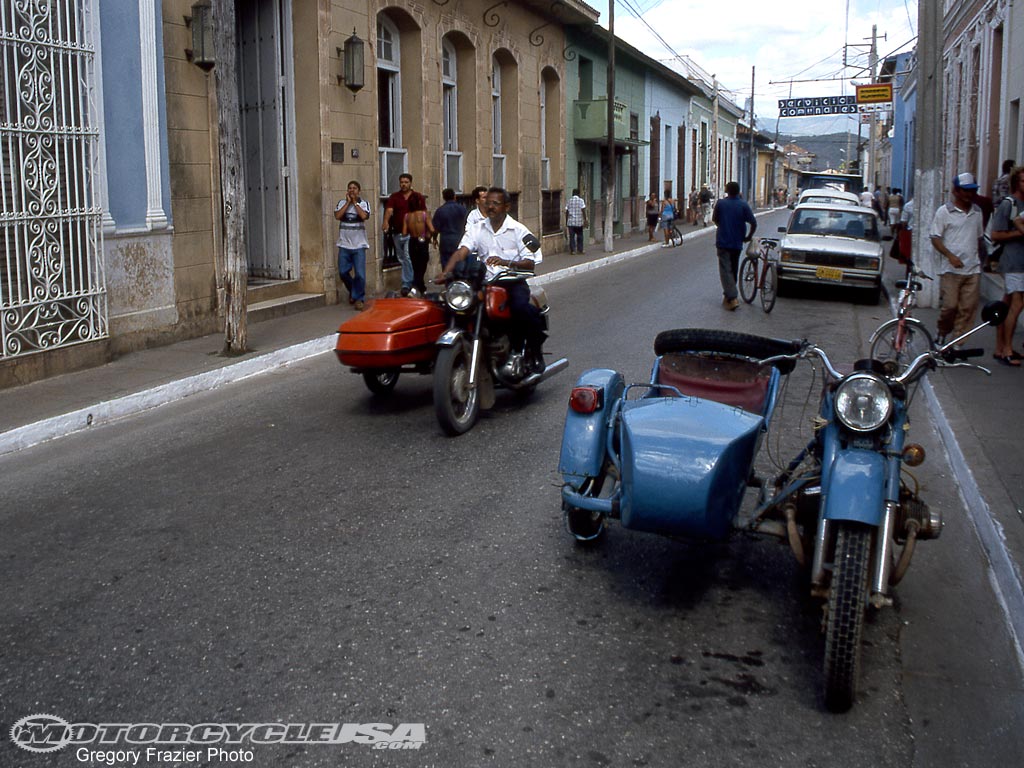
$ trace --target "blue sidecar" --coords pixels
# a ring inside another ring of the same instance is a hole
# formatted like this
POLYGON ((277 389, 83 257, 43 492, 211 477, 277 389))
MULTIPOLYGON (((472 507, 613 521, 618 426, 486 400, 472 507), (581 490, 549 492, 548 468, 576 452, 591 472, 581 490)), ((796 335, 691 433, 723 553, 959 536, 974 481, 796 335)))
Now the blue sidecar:
POLYGON ((765 366, 761 360, 798 353, 801 343, 717 330, 683 329, 661 332, 655 342, 656 358, 649 383, 626 385, 621 374, 604 368, 585 371, 571 392, 558 467, 563 479, 562 504, 568 531, 582 542, 596 539, 604 532, 606 519, 617 518, 627 529, 700 538, 725 538, 737 517, 756 455, 777 401, 781 377, 791 371, 795 362, 789 358, 765 366))

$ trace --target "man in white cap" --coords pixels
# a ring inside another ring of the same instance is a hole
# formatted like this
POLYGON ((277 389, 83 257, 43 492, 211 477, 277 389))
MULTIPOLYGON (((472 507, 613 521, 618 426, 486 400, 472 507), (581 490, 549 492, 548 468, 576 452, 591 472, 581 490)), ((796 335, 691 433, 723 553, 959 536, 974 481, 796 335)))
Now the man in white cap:
POLYGON ((972 173, 960 173, 953 180, 952 201, 941 206, 934 215, 930 232, 930 240, 938 256, 937 272, 940 276, 940 314, 937 322, 938 340, 942 343, 950 333, 954 339, 972 328, 979 300, 981 266, 979 258, 979 240, 984 236, 982 210, 974 203, 978 185, 972 173))

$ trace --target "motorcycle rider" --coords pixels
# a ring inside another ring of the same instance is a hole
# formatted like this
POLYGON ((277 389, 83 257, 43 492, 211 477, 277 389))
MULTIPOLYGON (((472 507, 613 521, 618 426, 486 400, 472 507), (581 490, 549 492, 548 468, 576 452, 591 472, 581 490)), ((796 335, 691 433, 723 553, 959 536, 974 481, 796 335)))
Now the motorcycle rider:
MULTIPOLYGON (((476 227, 468 227, 459 247, 444 266, 444 272, 438 282, 451 278, 457 265, 474 252, 485 262, 489 279, 510 266, 517 270, 532 272, 543 257, 535 238, 527 228, 509 215, 509 195, 503 187, 492 187, 487 190, 485 207, 488 217, 476 227)), ((525 279, 503 284, 508 292, 513 328, 513 339, 517 333, 520 341, 525 340, 527 348, 527 363, 532 371, 544 370, 542 346, 546 336, 540 311, 531 301, 529 287, 525 279)))

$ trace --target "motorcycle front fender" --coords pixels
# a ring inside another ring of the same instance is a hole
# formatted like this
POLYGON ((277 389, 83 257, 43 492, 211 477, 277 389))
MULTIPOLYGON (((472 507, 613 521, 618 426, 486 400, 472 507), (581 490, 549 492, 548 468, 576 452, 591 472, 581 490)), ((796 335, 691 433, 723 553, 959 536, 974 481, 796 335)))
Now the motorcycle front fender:
POLYGON ((599 406, 594 412, 587 414, 576 413, 569 405, 564 428, 559 464, 559 470, 565 483, 577 488, 589 477, 598 477, 605 463, 608 436, 607 431, 608 421, 623 393, 624 381, 622 374, 609 369, 590 369, 582 374, 576 382, 576 387, 593 387, 601 392, 599 406))
POLYGON ((443 333, 438 339, 436 343, 438 346, 445 347, 451 347, 458 343, 464 334, 464 330, 457 328, 450 328, 443 333))
POLYGON ((879 452, 861 449, 837 450, 831 465, 822 477, 823 519, 853 521, 875 526, 881 525, 885 510, 886 458, 879 452))

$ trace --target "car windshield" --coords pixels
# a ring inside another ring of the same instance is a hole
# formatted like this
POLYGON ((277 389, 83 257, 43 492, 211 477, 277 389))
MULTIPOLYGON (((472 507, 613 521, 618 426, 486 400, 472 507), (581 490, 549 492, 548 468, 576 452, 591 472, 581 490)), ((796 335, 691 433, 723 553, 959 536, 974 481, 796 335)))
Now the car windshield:
POLYGON ((877 218, 873 212, 853 209, 846 211, 823 209, 796 209, 788 229, 788 234, 808 234, 847 237, 875 241, 880 240, 877 218))

